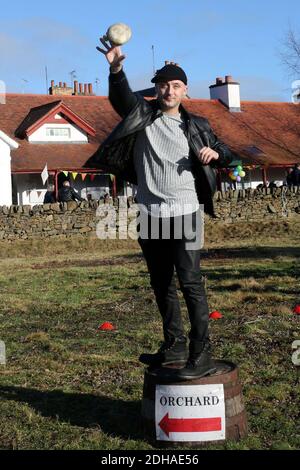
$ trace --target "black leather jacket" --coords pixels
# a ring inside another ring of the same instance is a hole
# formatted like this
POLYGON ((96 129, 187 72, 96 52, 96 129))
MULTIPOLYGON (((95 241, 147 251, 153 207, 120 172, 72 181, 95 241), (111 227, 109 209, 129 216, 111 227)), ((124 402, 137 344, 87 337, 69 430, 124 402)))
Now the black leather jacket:
MULTIPOLYGON (((158 100, 147 101, 137 93, 132 93, 123 70, 117 73, 109 75, 109 99, 114 109, 123 119, 115 128, 91 158, 86 162, 85 166, 99 168, 114 174, 118 177, 131 183, 137 184, 137 178, 133 161, 133 151, 137 132, 148 126, 158 117, 162 114, 158 100)), ((199 202, 204 205, 205 212, 214 217, 213 202, 213 195, 216 190, 216 167, 227 167, 236 156, 224 143, 220 142, 212 130, 207 119, 203 117, 190 114, 180 104, 180 110, 186 124, 186 136, 188 140, 193 160, 193 173, 195 177, 195 185, 199 202), (219 159, 214 161, 207 165, 202 165, 197 156, 203 146, 210 147, 219 154, 219 159)))

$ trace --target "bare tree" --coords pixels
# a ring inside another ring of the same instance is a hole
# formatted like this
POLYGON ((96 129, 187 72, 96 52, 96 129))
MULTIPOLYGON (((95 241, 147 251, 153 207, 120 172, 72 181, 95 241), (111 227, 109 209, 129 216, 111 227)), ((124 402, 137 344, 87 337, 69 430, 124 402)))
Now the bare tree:
POLYGON ((287 69, 291 76, 295 78, 300 79, 300 35, 294 31, 290 25, 289 28, 285 36, 282 49, 279 53, 279 55, 283 64, 287 69))

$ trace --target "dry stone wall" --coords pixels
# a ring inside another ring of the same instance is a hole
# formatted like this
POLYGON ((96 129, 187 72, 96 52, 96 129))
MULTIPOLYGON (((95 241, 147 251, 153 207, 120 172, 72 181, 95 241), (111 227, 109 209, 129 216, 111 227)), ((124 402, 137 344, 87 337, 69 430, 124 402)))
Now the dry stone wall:
POLYGON ((281 218, 294 217, 300 213, 300 187, 282 187, 278 188, 271 188, 236 190, 230 190, 225 193, 217 191, 214 196, 214 205, 216 214, 219 219, 227 223, 245 220, 254 221, 260 220, 281 218))
MULTIPOLYGON (((90 201, 47 204, 34 206, 0 206, 0 240, 14 241, 20 239, 37 239, 53 237, 96 237, 96 227, 99 221, 113 208, 122 209, 121 217, 117 217, 117 224, 125 226, 127 218, 126 211, 129 207, 129 223, 134 217, 136 212, 130 210, 132 203, 131 198, 120 198, 114 203, 104 204, 103 201, 90 201), (100 205, 102 216, 97 216, 96 211, 100 205)), ((229 191, 223 193, 218 191, 214 196, 214 205, 217 218, 211 219, 209 223, 224 224, 238 223, 240 221, 253 221, 271 219, 300 219, 300 188, 290 188, 283 187, 272 189, 253 189, 229 191)))

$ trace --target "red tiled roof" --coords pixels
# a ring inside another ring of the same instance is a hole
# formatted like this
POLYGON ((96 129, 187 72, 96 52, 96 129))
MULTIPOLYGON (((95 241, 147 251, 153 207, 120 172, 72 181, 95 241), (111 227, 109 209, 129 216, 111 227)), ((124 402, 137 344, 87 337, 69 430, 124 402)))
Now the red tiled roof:
POLYGON ((42 117, 53 109, 57 107, 57 105, 62 101, 60 100, 48 103, 35 107, 31 108, 28 113, 15 131, 15 136, 19 136, 21 138, 25 137, 25 133, 27 129, 42 118, 42 117))
MULTIPOLYGON (((71 170, 81 168, 119 121, 120 117, 113 110, 107 97, 89 96, 62 96, 40 95, 6 94, 6 105, 0 105, 0 129, 20 144, 19 148, 12 151, 12 171, 41 171, 48 162, 48 170, 61 169, 71 170), (33 144, 24 139, 16 138, 15 132, 32 108, 37 108, 45 105, 49 109, 56 105, 60 100, 75 113, 95 128, 96 132, 95 137, 89 137, 89 144, 33 144)), ((242 101, 241 106, 242 113, 230 112, 217 100, 191 99, 184 101, 184 105, 189 112, 206 117, 217 135, 222 140, 248 162, 270 165, 283 164, 292 164, 300 160, 300 106, 292 103, 275 103, 242 101)))
POLYGON ((120 118, 114 111, 109 102, 107 97, 85 96, 58 96, 44 95, 6 94, 6 104, 0 105, 0 129, 17 142, 19 143, 19 148, 11 152, 12 158, 12 171, 41 171, 47 162, 48 170, 61 169, 71 170, 76 169, 80 169, 96 150, 108 134, 118 122, 120 118), (20 138, 15 135, 17 129, 29 113, 32 108, 37 108, 45 105, 49 106, 48 110, 57 105, 57 101, 61 101, 75 113, 95 128, 96 132, 95 136, 89 136, 89 143, 85 144, 43 143, 35 144, 20 138))
POLYGON ((218 137, 228 145, 244 159, 250 162, 267 165, 293 164, 300 160, 300 106, 294 103, 241 101, 241 112, 230 112, 220 103, 216 100, 195 100, 193 99, 185 102, 185 106, 190 112, 202 115, 207 118, 218 137))
POLYGON ((62 114, 67 121, 73 123, 77 124, 80 128, 84 130, 90 135, 95 135, 95 131, 93 127, 85 120, 79 116, 72 110, 61 100, 55 102, 42 105, 31 109, 28 114, 15 132, 16 137, 24 138, 29 136, 45 122, 50 118, 55 116, 56 113, 62 114))

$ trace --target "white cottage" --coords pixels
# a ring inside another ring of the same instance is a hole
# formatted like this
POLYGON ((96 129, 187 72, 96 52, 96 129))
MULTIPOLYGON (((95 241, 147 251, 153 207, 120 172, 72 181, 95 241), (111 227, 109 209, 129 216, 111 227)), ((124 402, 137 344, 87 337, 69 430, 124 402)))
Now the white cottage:
POLYGON ((12 203, 12 186, 11 163, 11 150, 19 148, 19 144, 16 142, 2 131, 0 129, 0 204, 3 205, 10 206, 12 203))
MULTIPOLYGON (((46 164, 48 169, 49 179, 55 186, 56 195, 64 179, 70 179, 72 186, 85 198, 99 199, 107 191, 112 195, 133 195, 133 188, 127 183, 96 168, 86 168, 85 164, 120 120, 120 116, 115 113, 107 97, 93 96, 91 84, 83 86, 75 81, 73 88, 61 83, 57 87, 52 80, 48 95, 22 94, 6 94, 4 102, 0 106, 0 205, 21 204, 35 205, 43 202, 46 186, 42 183, 41 174, 46 164)), ((207 118, 215 132, 238 156, 238 161, 242 162, 246 175, 241 183, 234 184, 238 188, 255 187, 259 184, 275 181, 279 184, 285 183, 287 169, 300 160, 300 119, 299 104, 246 101, 240 100, 240 84, 227 75, 224 80, 218 77, 215 84, 210 87, 211 99, 185 99, 184 104, 187 111, 207 118)), ((219 171, 217 175, 218 189, 227 189, 232 182, 225 171, 219 171)))

